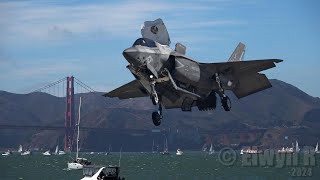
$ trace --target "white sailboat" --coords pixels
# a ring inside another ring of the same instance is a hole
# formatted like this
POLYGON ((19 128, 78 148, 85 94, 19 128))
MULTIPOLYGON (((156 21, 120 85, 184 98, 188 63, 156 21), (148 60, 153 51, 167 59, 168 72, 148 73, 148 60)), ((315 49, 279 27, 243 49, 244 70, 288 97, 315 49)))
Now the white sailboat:
POLYGON ((213 147, 212 143, 211 145, 208 153, 210 155, 214 153, 213 147))
POLYGON ((31 155, 31 151, 28 150, 21 153, 22 156, 31 155))
POLYGON ((22 150, 22 145, 20 145, 18 151, 16 152, 20 153, 24 150, 22 150))
POLYGON ((320 152, 318 148, 318 142, 315 148, 315 153, 319 154, 320 152))
POLYGON ((57 144, 55 151, 55 153, 53 154, 58 155, 65 155, 66 154, 63 150, 59 150, 59 146, 57 144))
POLYGON ((54 155, 58 155, 59 153, 59 146, 57 145, 55 150, 54 151, 54 155))
POLYGON ((105 153, 105 155, 111 155, 111 148, 112 150, 111 145, 110 143, 109 146, 108 152, 105 153))
POLYGON ((58 148, 59 150, 58 144, 55 149, 55 150, 54 154, 57 155, 58 155, 59 151, 58 148))
POLYGON ((45 151, 47 152, 41 153, 46 156, 50 156, 51 155, 50 150, 45 151))
POLYGON ((295 152, 298 153, 300 152, 300 150, 299 146, 298 141, 296 141, 295 152))
POLYGON ((78 117, 79 115, 78 120, 78 124, 76 125, 77 127, 77 134, 76 151, 76 160, 75 158, 74 162, 69 162, 67 163, 68 167, 69 170, 82 169, 83 169, 84 164, 85 165, 89 165, 92 163, 90 162, 85 158, 80 158, 79 155, 79 144, 80 128, 79 130, 80 124, 80 119, 81 103, 81 98, 80 96, 79 108, 78 117))

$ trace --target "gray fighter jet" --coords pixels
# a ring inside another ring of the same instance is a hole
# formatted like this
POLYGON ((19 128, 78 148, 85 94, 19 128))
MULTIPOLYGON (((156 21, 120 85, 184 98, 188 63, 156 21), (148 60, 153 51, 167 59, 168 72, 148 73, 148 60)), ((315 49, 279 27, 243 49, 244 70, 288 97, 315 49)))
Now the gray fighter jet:
POLYGON ((175 46, 175 50, 170 48, 170 39, 166 28, 161 18, 154 21, 146 21, 141 27, 142 38, 137 39, 131 47, 124 50, 123 55, 129 63, 127 67, 136 79, 108 93, 103 95, 107 97, 117 97, 120 99, 124 99, 140 97, 150 97, 154 105, 159 105, 158 111, 152 113, 153 122, 155 126, 160 126, 162 117, 162 105, 167 109, 176 108, 181 108, 182 111, 191 111, 192 107, 196 106, 200 111, 207 110, 212 110, 216 108, 216 93, 220 98, 221 104, 225 111, 231 111, 231 102, 228 96, 225 95, 225 90, 230 90, 239 98, 244 97, 271 87, 268 77, 258 72, 275 67, 275 63, 284 61, 280 59, 270 59, 243 61, 245 50, 245 46, 242 42, 238 45, 227 62, 213 63, 200 63, 191 58, 186 56, 186 47, 178 42, 175 46))

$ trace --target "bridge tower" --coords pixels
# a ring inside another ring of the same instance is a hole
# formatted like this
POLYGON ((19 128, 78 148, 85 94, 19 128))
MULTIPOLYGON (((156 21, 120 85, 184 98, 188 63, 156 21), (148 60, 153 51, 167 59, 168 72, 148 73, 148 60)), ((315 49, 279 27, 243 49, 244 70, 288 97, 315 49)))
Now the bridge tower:
POLYGON ((67 81, 66 92, 66 103, 65 122, 65 139, 64 150, 67 152, 72 150, 73 145, 73 141, 75 126, 74 107, 74 78, 72 75, 71 77, 67 77, 66 83, 67 81))

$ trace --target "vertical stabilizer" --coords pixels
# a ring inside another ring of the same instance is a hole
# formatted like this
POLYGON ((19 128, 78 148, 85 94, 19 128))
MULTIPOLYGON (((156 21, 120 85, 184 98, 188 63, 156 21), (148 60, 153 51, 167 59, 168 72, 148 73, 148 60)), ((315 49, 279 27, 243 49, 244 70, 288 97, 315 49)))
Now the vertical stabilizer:
POLYGON ((245 44, 244 44, 240 42, 230 57, 228 61, 228 62, 241 61, 243 60, 245 52, 245 44))

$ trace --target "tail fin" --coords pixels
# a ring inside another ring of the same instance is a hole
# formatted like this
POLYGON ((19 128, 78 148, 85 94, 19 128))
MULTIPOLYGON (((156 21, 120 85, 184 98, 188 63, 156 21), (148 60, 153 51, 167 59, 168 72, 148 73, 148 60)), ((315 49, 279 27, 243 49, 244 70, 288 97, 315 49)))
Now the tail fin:
POLYGON ((245 44, 244 44, 240 42, 230 57, 228 61, 228 62, 241 61, 242 61, 245 53, 245 44))

